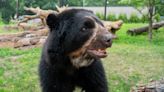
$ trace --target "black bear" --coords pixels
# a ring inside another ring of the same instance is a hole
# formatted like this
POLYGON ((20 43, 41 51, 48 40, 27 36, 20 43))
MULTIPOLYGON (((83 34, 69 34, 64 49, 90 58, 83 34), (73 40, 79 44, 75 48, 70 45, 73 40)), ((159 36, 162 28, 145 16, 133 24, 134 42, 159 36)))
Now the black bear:
POLYGON ((73 92, 75 88, 75 87, 79 87, 85 92, 108 92, 108 89, 107 82, 105 74, 104 69, 100 60, 100 58, 103 58, 107 56, 106 49, 107 47, 111 47, 113 37, 111 33, 107 31, 103 24, 91 11, 82 9, 68 9, 59 14, 49 14, 46 20, 48 26, 50 30, 48 37, 44 45, 42 52, 39 68, 39 73, 42 91, 43 92, 73 92))

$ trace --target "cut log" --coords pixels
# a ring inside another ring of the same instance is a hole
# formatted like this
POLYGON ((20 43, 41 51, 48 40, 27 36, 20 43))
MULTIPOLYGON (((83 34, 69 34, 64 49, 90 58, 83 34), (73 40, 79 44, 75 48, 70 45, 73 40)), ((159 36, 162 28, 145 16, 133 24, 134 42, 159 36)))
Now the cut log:
POLYGON ((104 25, 108 30, 109 31, 113 33, 113 34, 117 33, 115 32, 120 29, 123 23, 123 21, 121 20, 117 20, 119 21, 102 21, 104 25))
POLYGON ((117 38, 116 34, 116 30, 117 32, 121 27, 123 23, 123 21, 121 20, 117 20, 119 21, 102 21, 104 25, 108 30, 110 32, 114 35, 114 38, 117 38))
MULTIPOLYGON (((145 32, 149 32, 148 31, 149 26, 148 25, 143 27, 131 29, 130 28, 127 32, 127 34, 129 34, 133 36, 133 35, 137 35, 141 34, 145 32)), ((153 24, 153 29, 157 30, 158 29, 161 27, 164 27, 164 21, 160 21, 162 22, 154 23, 153 24)))

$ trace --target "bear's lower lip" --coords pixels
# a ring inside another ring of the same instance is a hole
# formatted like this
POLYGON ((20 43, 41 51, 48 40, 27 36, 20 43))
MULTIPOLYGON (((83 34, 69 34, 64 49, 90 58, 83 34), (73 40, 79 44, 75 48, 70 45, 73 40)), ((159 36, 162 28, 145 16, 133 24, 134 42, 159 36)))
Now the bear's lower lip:
POLYGON ((98 50, 91 49, 93 50, 90 49, 86 51, 88 52, 88 54, 94 57, 103 58, 107 57, 107 51, 106 53, 105 49, 96 49, 98 50))

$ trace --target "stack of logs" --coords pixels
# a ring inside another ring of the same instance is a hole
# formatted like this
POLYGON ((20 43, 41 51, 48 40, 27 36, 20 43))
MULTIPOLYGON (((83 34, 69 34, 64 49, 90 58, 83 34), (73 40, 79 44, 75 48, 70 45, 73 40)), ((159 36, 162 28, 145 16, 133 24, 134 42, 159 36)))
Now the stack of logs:
POLYGON ((44 43, 46 38, 47 38, 48 32, 47 33, 48 29, 49 28, 45 29, 44 29, 36 31, 28 31, 22 32, 11 34, 0 35, 0 47, 9 47, 20 48, 24 49, 22 48, 28 48, 40 46, 44 43))

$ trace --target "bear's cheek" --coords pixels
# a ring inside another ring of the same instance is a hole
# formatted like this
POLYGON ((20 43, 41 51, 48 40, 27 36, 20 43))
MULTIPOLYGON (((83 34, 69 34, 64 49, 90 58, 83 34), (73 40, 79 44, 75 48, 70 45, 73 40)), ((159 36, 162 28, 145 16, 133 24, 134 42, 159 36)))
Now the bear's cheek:
POLYGON ((69 54, 70 57, 78 57, 85 53, 88 47, 94 38, 95 36, 94 30, 90 30, 90 32, 86 33, 77 34, 79 35, 74 39, 73 44, 75 47, 76 45, 76 49, 70 53, 69 54))

